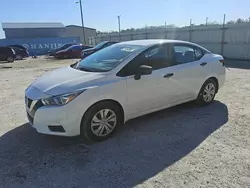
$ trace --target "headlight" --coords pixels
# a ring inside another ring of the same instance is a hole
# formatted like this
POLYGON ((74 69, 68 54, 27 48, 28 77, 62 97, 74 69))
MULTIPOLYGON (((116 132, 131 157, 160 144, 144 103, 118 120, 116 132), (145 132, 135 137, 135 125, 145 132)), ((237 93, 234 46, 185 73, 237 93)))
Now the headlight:
POLYGON ((79 91, 71 93, 55 96, 49 98, 41 99, 42 103, 47 106, 50 105, 64 105, 68 103, 78 96, 79 95, 84 91, 86 90, 82 90, 80 91, 79 91))

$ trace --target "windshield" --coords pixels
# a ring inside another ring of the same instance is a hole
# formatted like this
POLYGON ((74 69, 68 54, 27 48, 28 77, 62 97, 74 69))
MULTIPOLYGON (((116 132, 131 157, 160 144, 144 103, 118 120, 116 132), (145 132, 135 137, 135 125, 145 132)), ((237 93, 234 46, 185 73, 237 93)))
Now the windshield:
POLYGON ((65 49, 73 45, 71 44, 66 44, 62 46, 58 49, 65 49))
POLYGON ((104 47, 102 46, 104 45, 108 42, 106 41, 104 42, 102 42, 98 44, 93 48, 97 49, 104 47))
POLYGON ((65 49, 65 51, 72 50, 81 50, 82 48, 82 46, 78 45, 73 45, 69 46, 69 47, 65 49))
POLYGON ((114 45, 116 46, 111 46, 92 54, 84 59, 80 62, 78 64, 76 68, 88 71, 105 72, 111 70, 115 67, 127 57, 136 51, 143 48, 143 46, 131 45, 114 45))

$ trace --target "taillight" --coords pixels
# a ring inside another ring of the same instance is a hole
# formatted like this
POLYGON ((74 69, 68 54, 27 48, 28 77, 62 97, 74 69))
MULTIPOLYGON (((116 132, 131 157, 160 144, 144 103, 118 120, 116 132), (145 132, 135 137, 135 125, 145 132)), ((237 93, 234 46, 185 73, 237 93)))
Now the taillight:
POLYGON ((225 66, 225 61, 226 60, 222 59, 220 60, 219 61, 223 64, 221 65, 225 66))

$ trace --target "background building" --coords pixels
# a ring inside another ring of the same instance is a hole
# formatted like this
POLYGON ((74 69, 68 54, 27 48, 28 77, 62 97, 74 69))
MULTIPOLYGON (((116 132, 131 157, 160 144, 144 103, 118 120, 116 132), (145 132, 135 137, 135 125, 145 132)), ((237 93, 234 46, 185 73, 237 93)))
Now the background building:
MULTIPOLYGON (((80 37, 80 41, 83 43, 84 43, 83 30, 81 26, 73 25, 69 25, 65 27, 64 34, 65 37, 73 37, 77 36, 80 37)), ((84 26, 85 38, 86 44, 91 45, 89 42, 89 38, 97 36, 96 35, 96 29, 85 27, 84 26)))
MULTIPOLYGON (((42 55, 48 53, 48 51, 54 48, 57 48, 67 43, 84 43, 84 40, 82 27, 74 25, 65 26, 61 23, 57 22, 51 23, 2 23, 2 27, 5 33, 5 39, 0 39, 0 46, 4 46, 14 44, 19 44, 25 46, 31 54, 42 55)), ((89 45, 89 40, 87 39, 92 38, 96 36, 96 29, 84 27, 86 45, 89 45)))
POLYGON ((61 23, 2 23, 2 27, 5 33, 6 40, 7 39, 27 38, 37 38, 56 37, 62 37, 64 34, 65 26, 61 23))

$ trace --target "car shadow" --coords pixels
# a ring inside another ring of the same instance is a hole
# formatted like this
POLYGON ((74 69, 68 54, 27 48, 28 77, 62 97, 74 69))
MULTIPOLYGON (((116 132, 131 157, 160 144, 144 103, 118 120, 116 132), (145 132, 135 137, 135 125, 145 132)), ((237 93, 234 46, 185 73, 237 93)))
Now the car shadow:
POLYGON ((135 119, 129 122, 112 138, 106 141, 89 145, 82 141, 79 137, 69 138, 48 136, 39 134, 32 128, 28 124, 24 124, 8 132, 0 137, 0 187, 52 187, 95 187, 130 187, 135 186, 149 179, 184 157, 192 151, 198 146, 211 134, 225 124, 228 120, 228 110, 226 105, 220 102, 216 101, 212 104, 204 107, 198 107, 191 103, 181 105, 135 119))

